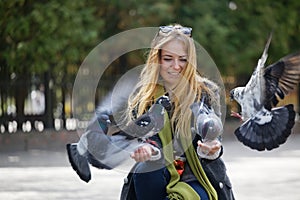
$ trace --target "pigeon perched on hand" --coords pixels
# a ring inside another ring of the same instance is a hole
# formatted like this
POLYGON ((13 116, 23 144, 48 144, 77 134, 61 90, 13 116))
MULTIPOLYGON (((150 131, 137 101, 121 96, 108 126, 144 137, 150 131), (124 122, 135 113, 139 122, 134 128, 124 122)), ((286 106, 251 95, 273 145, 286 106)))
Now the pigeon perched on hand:
POLYGON ((295 123, 295 112, 292 104, 287 105, 280 107, 276 107, 280 99, 285 99, 283 98, 296 87, 300 79, 300 52, 288 55, 273 64, 265 67, 265 63, 267 59, 267 52, 271 41, 272 35, 270 35, 261 58, 258 60, 258 64, 249 81, 244 87, 237 87, 230 91, 230 98, 236 101, 241 107, 241 115, 232 111, 232 116, 240 118, 243 122, 243 124, 235 130, 235 134, 239 141, 251 148, 260 151, 267 150, 271 150, 278 147, 286 141, 295 123))
POLYGON ((215 113, 213 109, 204 104, 204 99, 203 97, 200 103, 194 103, 191 105, 191 109, 193 113, 195 120, 195 125, 192 129, 193 132, 200 135, 203 142, 210 141, 212 141, 219 137, 222 133, 223 129, 222 121, 221 120, 215 113))

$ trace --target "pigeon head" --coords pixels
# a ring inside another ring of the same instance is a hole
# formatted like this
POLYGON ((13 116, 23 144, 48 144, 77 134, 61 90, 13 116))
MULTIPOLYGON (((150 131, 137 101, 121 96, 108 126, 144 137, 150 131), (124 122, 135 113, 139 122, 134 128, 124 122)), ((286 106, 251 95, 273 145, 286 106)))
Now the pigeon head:
POLYGON ((161 96, 161 97, 157 99, 156 104, 160 104, 161 105, 168 111, 170 111, 172 106, 171 103, 171 102, 168 96, 166 95, 165 95, 161 96))
POLYGON ((238 102, 238 103, 242 102, 243 98, 244 91, 244 87, 239 87, 232 89, 230 92, 230 100, 232 101, 234 100, 238 102))

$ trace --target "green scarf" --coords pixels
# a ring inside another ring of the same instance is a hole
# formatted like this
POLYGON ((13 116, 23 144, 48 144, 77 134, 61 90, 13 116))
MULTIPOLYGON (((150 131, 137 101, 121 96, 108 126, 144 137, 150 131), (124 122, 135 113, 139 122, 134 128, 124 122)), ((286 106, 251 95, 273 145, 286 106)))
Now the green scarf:
MULTIPOLYGON (((173 151, 172 134, 170 122, 167 112, 166 111, 164 117, 165 123, 164 128, 160 131, 158 135, 162 142, 164 157, 165 157, 166 165, 171 177, 170 181, 166 188, 169 200, 200 200, 200 197, 187 183, 180 181, 180 176, 177 171, 173 163, 174 159, 173 151)), ((197 154, 194 149, 192 142, 192 138, 186 138, 181 136, 180 139, 183 149, 186 149, 185 153, 187 161, 192 171, 200 183, 206 191, 208 195, 210 200, 218 200, 217 194, 215 190, 208 179, 202 167, 197 154)), ((164 92, 161 88, 156 94, 156 97, 160 97, 164 92)), ((186 130, 190 132, 192 130, 186 130)))

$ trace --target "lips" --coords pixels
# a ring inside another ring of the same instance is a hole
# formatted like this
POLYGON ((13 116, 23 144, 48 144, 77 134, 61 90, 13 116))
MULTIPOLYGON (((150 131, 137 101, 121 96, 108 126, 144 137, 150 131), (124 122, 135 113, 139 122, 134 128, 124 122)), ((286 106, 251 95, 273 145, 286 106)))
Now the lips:
POLYGON ((172 77, 176 78, 180 77, 180 73, 176 72, 168 72, 168 74, 172 77))

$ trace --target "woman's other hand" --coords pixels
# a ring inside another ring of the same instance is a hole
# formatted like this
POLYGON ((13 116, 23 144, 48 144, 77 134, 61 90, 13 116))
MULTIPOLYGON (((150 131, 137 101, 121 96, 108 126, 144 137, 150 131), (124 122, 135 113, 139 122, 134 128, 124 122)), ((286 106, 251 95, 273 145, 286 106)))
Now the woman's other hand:
POLYGON ((147 161, 151 159, 152 153, 153 151, 151 146, 147 144, 146 144, 142 146, 141 146, 134 151, 131 155, 131 159, 132 158, 137 162, 143 162, 147 161))

